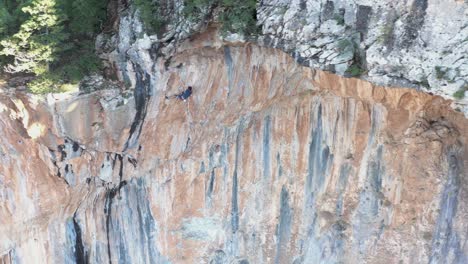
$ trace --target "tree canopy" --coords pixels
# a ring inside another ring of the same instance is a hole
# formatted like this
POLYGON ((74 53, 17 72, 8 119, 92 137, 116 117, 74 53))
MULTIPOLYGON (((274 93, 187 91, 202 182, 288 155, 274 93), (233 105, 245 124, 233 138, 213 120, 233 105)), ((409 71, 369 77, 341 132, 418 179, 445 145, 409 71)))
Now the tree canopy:
POLYGON ((76 82, 84 75, 99 68, 99 59, 95 56, 93 46, 95 36, 106 18, 106 0, 0 0, 0 64, 2 71, 12 74, 23 73, 34 74, 41 83, 58 83, 76 82))
POLYGON ((0 42, 1 47, 0 55, 9 56, 12 61, 6 65, 5 71, 10 73, 27 72, 31 72, 38 75, 47 71, 50 63, 54 61, 60 49, 60 44, 67 39, 67 35, 63 29, 64 14, 55 8, 55 0, 33 0, 30 5, 25 6, 20 9, 24 12, 29 15, 28 19, 22 23, 18 32, 13 35, 8 37, 0 42))

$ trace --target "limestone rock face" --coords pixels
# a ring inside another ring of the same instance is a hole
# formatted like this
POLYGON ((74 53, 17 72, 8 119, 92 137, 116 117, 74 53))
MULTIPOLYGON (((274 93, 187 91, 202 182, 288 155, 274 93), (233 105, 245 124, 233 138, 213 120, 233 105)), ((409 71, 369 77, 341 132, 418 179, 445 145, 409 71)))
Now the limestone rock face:
POLYGON ((263 0, 258 8, 258 18, 262 26, 262 35, 258 41, 269 46, 279 47, 289 52, 303 64, 336 72, 340 74, 350 74, 349 67, 355 65, 368 70, 364 77, 377 84, 410 87, 418 87, 451 98, 453 93, 467 85, 468 69, 468 59, 465 55, 468 50, 468 5, 466 1, 452 0, 448 1, 406 0, 399 1, 361 0, 356 1, 338 0, 263 0))
POLYGON ((150 50, 137 48, 132 59, 121 72, 129 76, 135 92, 129 98, 116 90, 101 90, 87 95, 49 96, 46 101, 20 93, 0 94, 0 260, 7 263, 362 263, 466 263, 468 259, 468 122, 461 113, 451 110, 449 101, 411 89, 379 87, 358 79, 348 79, 302 66, 282 51, 249 44, 226 45, 207 33, 182 43, 170 60, 152 59, 150 50), (194 86, 194 92, 187 102, 165 99, 164 95, 176 94, 187 84, 194 86))
MULTIPOLYGON (((379 85, 414 88, 442 96, 454 100, 453 108, 462 111, 468 117, 468 18, 468 2, 461 0, 433 1, 423 0, 395 0, 391 1, 373 0, 263 0, 258 2, 256 15, 260 32, 257 36, 246 39, 261 46, 277 48, 289 53, 299 64, 332 72, 344 76, 358 76, 379 85)), ((186 19, 183 15, 183 1, 179 0, 159 1, 168 25, 165 32, 160 35, 147 36, 143 26, 139 19, 139 12, 134 8, 124 8, 120 15, 119 34, 110 41, 115 48, 109 57, 121 69, 129 68, 128 73, 135 71, 129 60, 136 62, 148 72, 152 71, 143 62, 151 58, 141 50, 154 51, 169 57, 177 50, 178 43, 204 28, 215 18, 209 15, 210 10, 197 14, 191 19, 186 19)), ((230 41, 247 41, 234 33, 224 38, 230 41)), ((124 74, 123 79, 130 83, 133 77, 124 74)))

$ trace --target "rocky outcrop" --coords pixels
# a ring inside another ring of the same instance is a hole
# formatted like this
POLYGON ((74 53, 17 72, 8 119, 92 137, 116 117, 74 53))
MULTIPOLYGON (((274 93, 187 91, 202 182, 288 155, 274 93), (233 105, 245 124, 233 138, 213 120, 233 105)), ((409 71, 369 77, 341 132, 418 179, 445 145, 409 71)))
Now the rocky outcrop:
MULTIPOLYGON (((466 56, 468 49, 468 5, 466 1, 455 0, 445 1, 429 1, 425 0, 397 1, 363 0, 357 1, 327 0, 263 0, 258 2, 257 13, 258 24, 261 29, 257 36, 247 38, 234 34, 225 36, 226 40, 237 42, 249 41, 267 47, 278 48, 290 54, 298 62, 303 65, 328 71, 347 77, 357 77, 368 80, 375 84, 396 87, 409 87, 454 100, 453 108, 468 115, 468 60, 466 56)), ((183 0, 161 1, 161 7, 168 23, 165 33, 146 37, 144 29, 138 18, 139 12, 133 8, 128 8, 121 12, 118 38, 114 38, 112 46, 119 46, 110 57, 122 69, 128 68, 128 60, 141 61, 146 59, 137 56, 135 50, 141 49, 148 50, 153 49, 152 53, 170 57, 177 49, 178 43, 205 28, 211 21, 216 20, 216 10, 207 10, 190 19, 186 19, 183 14, 183 0)))
MULTIPOLYGON (((50 95, 46 101, 18 93, 2 95, 0 111, 1 149, 0 188, 0 257, 20 263, 149 263, 394 263, 463 263, 467 261, 467 208, 468 123, 462 114, 451 110, 449 101, 410 89, 380 87, 358 79, 346 78, 300 66, 288 55, 278 50, 248 44, 227 45, 208 32, 179 44, 171 60, 128 61, 135 73, 126 72, 135 93, 124 96, 117 90, 104 90, 85 95, 50 95), (196 92, 186 103, 165 99, 163 95, 177 93, 182 84, 192 84, 196 92)), ((152 58, 151 50, 139 49, 134 58, 152 58)))
POLYGON ((353 1, 342 1, 292 0, 286 1, 269 0, 261 2, 258 13, 263 35, 260 39, 260 43, 281 48, 291 53, 301 63, 309 66, 333 71, 341 75, 352 75, 359 67, 364 74, 364 78, 381 85, 407 87, 415 87, 450 98, 456 92, 461 89, 467 90, 468 60, 465 55, 468 50, 468 6, 466 1, 431 1, 423 0, 401 1, 381 1, 377 0, 353 1))

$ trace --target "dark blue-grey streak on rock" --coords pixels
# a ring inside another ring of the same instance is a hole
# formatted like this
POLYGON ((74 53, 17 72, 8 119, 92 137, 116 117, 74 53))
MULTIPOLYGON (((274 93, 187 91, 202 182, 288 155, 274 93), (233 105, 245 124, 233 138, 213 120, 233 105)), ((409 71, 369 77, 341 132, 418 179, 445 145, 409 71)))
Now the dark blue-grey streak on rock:
POLYGON ((458 201, 458 197, 460 190, 460 176, 463 175, 462 160, 457 157, 457 153, 451 153, 447 153, 449 166, 448 171, 448 179, 441 196, 440 212, 433 235, 431 254, 429 262, 430 264, 441 263, 468 263, 468 258, 467 254, 464 250, 462 245, 467 243, 468 241, 460 241, 460 237, 453 228, 453 222, 457 213, 458 201))
POLYGON ((307 6, 307 0, 301 0, 299 5, 301 10, 306 10, 307 6))
MULTIPOLYGON (((222 177, 223 183, 227 183, 226 182, 228 178, 228 168, 229 164, 227 160, 228 154, 230 150, 229 144, 224 144, 222 145, 221 146, 221 150, 220 163, 222 164, 223 172, 223 179, 222 177)), ((228 129, 226 127, 224 130, 224 142, 227 142, 228 133, 228 129)))
POLYGON ((317 115, 317 124, 311 135, 312 141, 309 146, 308 167, 308 172, 306 182, 306 193, 317 192, 322 188, 324 183, 327 176, 329 166, 333 163, 333 154, 331 154, 328 146, 324 145, 323 129, 322 120, 322 107, 323 106, 319 105, 317 115))
MULTIPOLYGON (((120 191, 121 188, 127 185, 127 181, 121 181, 117 187, 112 188, 107 191, 106 192, 105 197, 104 208, 104 212, 106 227, 105 225, 106 230, 107 246, 107 250, 108 260, 109 264, 112 264, 112 258, 111 243, 112 241, 110 235, 111 237, 111 230, 113 222, 112 219, 112 209, 113 201, 116 196, 120 191)), ((113 165, 114 168, 116 159, 115 158, 113 165)))
POLYGON ((379 193, 381 193, 382 189, 382 177, 385 172, 385 168, 382 163, 383 153, 383 147, 379 146, 377 149, 377 154, 375 158, 369 162, 367 169, 367 182, 370 188, 365 192, 370 194, 372 200, 367 201, 368 207, 370 213, 369 217, 371 218, 377 216, 379 209, 379 205, 380 205, 379 201, 380 197, 379 193))
POLYGON ((110 214, 108 227, 109 247, 110 256, 114 255, 118 256, 119 263, 169 263, 167 259, 161 255, 159 251, 156 247, 157 231, 156 223, 152 215, 146 190, 146 186, 143 178, 134 179, 120 188, 120 198, 113 198, 113 202, 108 205, 108 213, 110 214), (137 247, 130 247, 135 244, 137 247))
POLYGON ((378 119, 378 114, 376 108, 374 107, 372 107, 371 114, 371 121, 370 119, 371 125, 367 144, 368 146, 368 147, 373 145, 375 140, 375 138, 377 131, 377 125, 380 121, 379 117, 378 119))
POLYGON ((380 145, 370 156, 367 167, 364 189, 360 192, 358 206, 356 210, 355 220, 356 221, 354 228, 356 231, 355 235, 357 244, 361 253, 364 254, 367 249, 366 245, 369 243, 371 238, 378 239, 385 229, 380 214, 380 209, 382 193, 381 191, 382 185, 382 179, 385 174, 385 167, 383 163, 383 146, 380 145))
POLYGON ((239 227, 239 222, 238 199, 238 172, 242 140, 243 128, 243 119, 241 119, 238 128, 236 137, 235 158, 234 170, 233 174, 232 187, 232 197, 231 201, 232 205, 231 214, 231 221, 232 233, 236 233, 239 227))
POLYGON ((280 153, 277 153, 276 157, 278 172, 277 171, 278 177, 279 178, 281 178, 283 174, 283 168, 281 164, 281 160, 280 153))
MULTIPOLYGON (((119 186, 109 190, 106 195, 105 206, 105 217, 107 241, 107 254, 108 262, 112 264, 112 256, 117 256, 118 263, 139 263, 143 262, 158 263, 169 263, 155 247, 156 243, 155 238, 156 226, 150 210, 149 203, 143 179, 132 179, 129 183, 122 181, 119 186), (137 251, 128 246, 138 244, 137 251), (128 225, 129 222, 135 225, 128 225)), ((97 243, 95 251, 100 251, 97 243)))
POLYGON ((263 165, 264 179, 269 179, 271 176, 271 171, 270 160, 271 160, 270 156, 271 136, 271 117, 267 115, 264 119, 263 140, 263 165))
POLYGON ((231 53, 229 46, 224 46, 224 51, 225 63, 227 67, 227 73, 229 85, 228 88, 228 98, 232 89, 233 81, 233 63, 231 53))
POLYGON ((341 165, 338 183, 337 191, 339 194, 337 201, 336 210, 336 215, 341 216, 343 212, 343 195, 345 192, 347 184, 349 174, 351 169, 351 165, 347 163, 341 165))
POLYGON ((332 1, 326 1, 322 9, 322 15, 321 13, 322 18, 321 20, 323 21, 328 20, 333 18, 334 10, 334 2, 332 1))
POLYGON ((356 31, 360 32, 365 35, 367 33, 368 29, 369 18, 372 11, 372 8, 369 6, 362 5, 358 5, 358 8, 356 14, 356 31))
POLYGON ((200 165, 199 175, 200 174, 205 173, 206 172, 205 163, 202 161, 200 165))
POLYGON ((77 263, 76 256, 76 234, 74 225, 73 220, 74 219, 70 218, 66 220, 65 225, 65 239, 66 237, 63 255, 64 257, 64 263, 67 264, 73 264, 77 263))
MULTIPOLYGON (((20 257, 16 254, 16 250, 15 248, 11 248, 5 252, 1 252, 4 254, 0 255, 0 263, 5 264, 21 264, 23 263, 20 257)), ((75 263, 73 262, 69 262, 69 254, 67 257, 67 253, 65 253, 67 258, 65 260, 66 263, 75 263)))
POLYGON ((292 212, 291 208, 289 204, 289 194, 285 186, 283 186, 281 191, 280 200, 280 208, 279 223, 277 227, 277 250, 275 258, 275 264, 279 264, 284 257, 287 256, 288 250, 288 246, 290 242, 291 230, 292 216, 292 212))
POLYGON ((318 215, 316 211, 315 200, 315 196, 322 188, 329 173, 329 169, 333 161, 334 157, 329 148, 325 143, 325 140, 323 128, 322 105, 319 105, 316 111, 316 115, 315 121, 311 115, 311 124, 316 123, 315 129, 311 129, 311 141, 309 146, 308 167, 308 171, 306 181, 306 200, 303 217, 307 228, 307 235, 304 242, 304 255, 299 259, 304 263, 335 263, 339 261, 342 248, 342 234, 338 229, 332 228, 328 230, 322 230, 320 234, 317 233, 317 223, 318 215))
POLYGON ((124 146, 123 151, 126 151, 127 149, 135 147, 137 145, 139 137, 141 133, 149 102, 151 96, 150 79, 150 75, 146 72, 137 64, 133 64, 135 69, 136 79, 136 83, 134 93, 136 112, 133 122, 131 126, 129 136, 124 146))
MULTIPOLYGON (((318 166, 316 158, 316 153, 320 152, 322 137, 322 107, 323 106, 319 105, 317 115, 317 121, 316 127, 312 134, 312 141, 309 146, 308 165, 308 170, 306 182, 306 197, 312 191, 312 187, 313 179, 316 173, 316 167, 318 166)), ((311 124, 313 123, 311 116, 311 124)))
POLYGON ((226 253, 222 250, 216 250, 213 255, 209 263, 212 264, 224 264, 228 263, 226 253))
POLYGON ((89 263, 88 255, 87 254, 85 250, 84 244, 83 242, 81 229, 76 219, 76 212, 72 219, 73 223, 74 230, 76 235, 75 246, 75 255, 76 263, 79 264, 85 264, 89 263))
POLYGON ((207 196, 207 200, 211 200, 212 196, 212 193, 214 189, 215 175, 214 169, 213 169, 210 174, 208 186, 206 196, 207 196))
POLYGON ((406 19, 406 23, 404 23, 405 27, 404 28, 404 32, 402 36, 401 45, 403 48, 407 48, 411 46, 416 38, 419 36, 419 33, 424 23, 426 12, 428 5, 427 0, 414 0, 412 4, 410 12, 406 19))

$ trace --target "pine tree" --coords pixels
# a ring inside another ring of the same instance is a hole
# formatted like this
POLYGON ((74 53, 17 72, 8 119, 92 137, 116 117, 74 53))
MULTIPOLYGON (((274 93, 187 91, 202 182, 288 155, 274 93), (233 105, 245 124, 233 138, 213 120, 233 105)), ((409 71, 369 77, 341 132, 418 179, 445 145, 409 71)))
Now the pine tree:
POLYGON ((6 34, 8 29, 8 25, 12 19, 12 18, 5 6, 0 6, 0 37, 5 34, 6 34))
POLYGON ((38 75, 47 71, 50 63, 54 61, 62 48, 61 45, 67 38, 67 34, 63 31, 63 22, 65 18, 62 12, 56 8, 56 0, 32 0, 30 4, 20 9, 29 16, 20 27, 19 32, 4 40, 0 41, 0 55, 11 57, 12 61, 5 67, 5 71, 10 73, 27 72, 31 72, 38 75))
POLYGON ((71 5, 71 13, 69 14, 70 24, 69 24, 71 31, 75 34, 93 34, 105 18, 107 1, 101 0, 74 0, 71 5))

